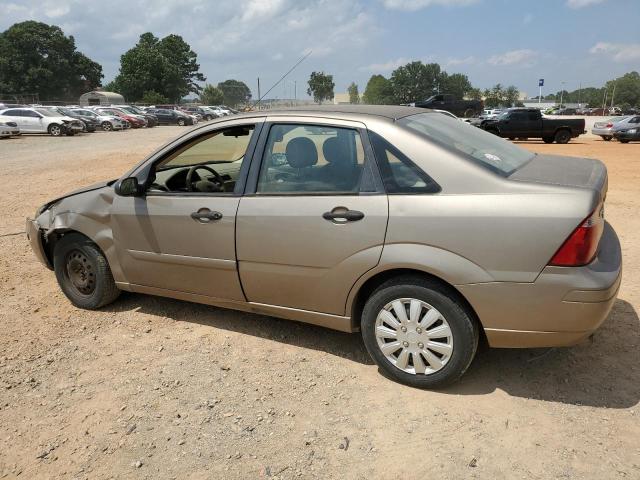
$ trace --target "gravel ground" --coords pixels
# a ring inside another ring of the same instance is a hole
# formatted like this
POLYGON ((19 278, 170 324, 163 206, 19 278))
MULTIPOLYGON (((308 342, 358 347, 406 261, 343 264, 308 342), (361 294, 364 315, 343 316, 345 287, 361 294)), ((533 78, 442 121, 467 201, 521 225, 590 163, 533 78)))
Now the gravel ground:
POLYGON ((462 382, 444 391, 422 391, 396 384, 382 376, 369 358, 359 337, 287 321, 136 294, 125 294, 114 304, 98 312, 77 310, 60 293, 53 274, 37 262, 22 234, 25 218, 46 200, 95 181, 117 177, 165 141, 187 130, 173 126, 147 130, 91 134, 70 138, 26 136, 0 142, 0 320, 3 330, 0 340, 0 478, 181 478, 470 478, 583 479, 640 478, 640 368, 638 364, 640 289, 640 144, 623 145, 586 136, 566 145, 518 142, 533 151, 600 158, 607 163, 610 176, 606 215, 621 237, 626 268, 619 297, 609 318, 590 344, 564 349, 538 350, 481 350, 462 382))

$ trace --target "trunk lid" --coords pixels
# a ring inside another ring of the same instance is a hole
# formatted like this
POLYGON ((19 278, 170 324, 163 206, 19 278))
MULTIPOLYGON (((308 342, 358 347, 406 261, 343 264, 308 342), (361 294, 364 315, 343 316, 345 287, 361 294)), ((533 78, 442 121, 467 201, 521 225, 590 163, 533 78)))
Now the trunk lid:
POLYGON ((534 158, 508 177, 510 180, 580 188, 591 190, 599 194, 599 202, 604 202, 608 186, 608 179, 606 167, 601 161, 593 159, 568 157, 553 155, 541 155, 537 154, 534 158))

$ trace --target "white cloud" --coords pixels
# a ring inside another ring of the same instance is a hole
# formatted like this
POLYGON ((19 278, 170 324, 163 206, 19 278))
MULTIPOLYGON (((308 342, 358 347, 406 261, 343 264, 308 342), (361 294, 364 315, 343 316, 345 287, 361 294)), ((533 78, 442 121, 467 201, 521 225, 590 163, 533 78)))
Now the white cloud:
POLYGON ((389 10, 416 11, 431 6, 437 5, 442 6, 466 6, 477 3, 480 0, 383 0, 383 5, 389 10))
POLYGON ((401 57, 382 63, 374 63, 360 68, 361 71, 365 71, 377 73, 390 72, 401 66, 413 61, 407 58, 401 57))
POLYGON ((468 57, 460 58, 449 58, 445 61, 444 65, 448 67, 452 66, 454 67, 464 65, 471 65, 477 63, 477 59, 473 56, 466 56, 468 57))
POLYGON ((494 55, 488 58, 487 62, 492 65, 497 66, 522 65, 527 66, 533 64, 535 60, 538 56, 538 52, 528 49, 519 49, 505 52, 501 54, 494 55))
POLYGON ((589 50, 591 54, 599 54, 609 56, 616 62, 624 62, 636 60, 640 60, 640 44, 622 44, 603 42, 599 42, 589 50))
POLYGON ((574 9, 578 9, 589 6, 605 2, 607 0, 567 0, 566 5, 570 8, 574 9))

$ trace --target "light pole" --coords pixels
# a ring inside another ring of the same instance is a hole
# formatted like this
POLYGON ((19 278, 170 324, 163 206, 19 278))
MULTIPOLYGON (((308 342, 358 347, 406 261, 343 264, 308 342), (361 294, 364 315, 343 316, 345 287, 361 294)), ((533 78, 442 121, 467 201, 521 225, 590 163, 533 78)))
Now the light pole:
POLYGON ((565 82, 563 80, 561 83, 561 91, 560 104, 560 108, 562 108, 563 104, 563 95, 565 82))

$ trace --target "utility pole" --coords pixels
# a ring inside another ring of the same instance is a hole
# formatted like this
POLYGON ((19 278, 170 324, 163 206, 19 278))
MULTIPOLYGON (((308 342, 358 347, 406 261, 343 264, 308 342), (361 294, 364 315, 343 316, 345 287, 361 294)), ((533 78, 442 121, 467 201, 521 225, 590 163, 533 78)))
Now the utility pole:
POLYGON ((294 80, 294 106, 297 106, 297 82, 298 81, 294 80))
POLYGON ((614 84, 611 99, 611 109, 613 108, 614 104, 614 98, 616 86, 615 82, 614 84))
POLYGON ((565 81, 561 82, 561 90, 560 105, 559 105, 561 109, 563 106, 563 97, 565 81))
POLYGON ((259 101, 261 99, 260 90, 260 79, 258 76, 257 81, 257 85, 258 97, 259 101))

